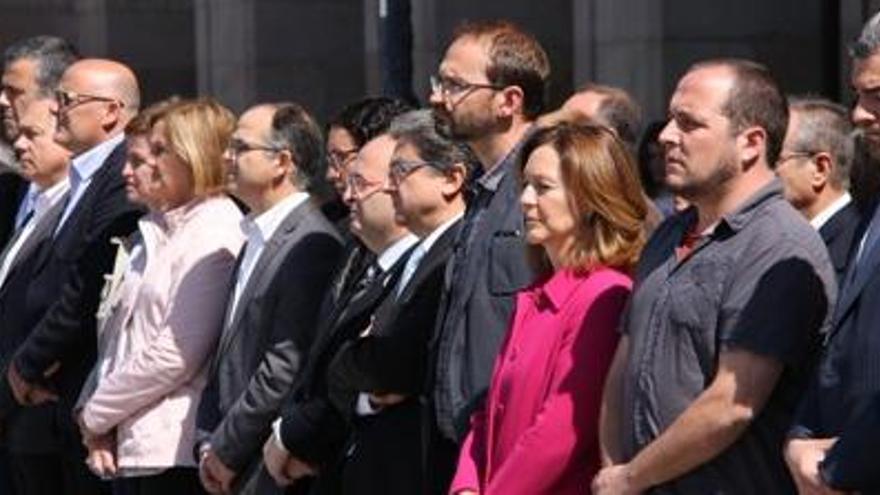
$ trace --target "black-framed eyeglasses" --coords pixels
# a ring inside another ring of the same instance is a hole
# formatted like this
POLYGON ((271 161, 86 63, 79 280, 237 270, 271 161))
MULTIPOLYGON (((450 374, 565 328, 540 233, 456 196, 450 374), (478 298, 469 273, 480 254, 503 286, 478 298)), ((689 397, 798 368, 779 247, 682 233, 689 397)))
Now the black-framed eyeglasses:
POLYGON ((116 98, 90 94, 80 93, 73 91, 59 89, 55 91, 55 97, 59 107, 59 110, 64 109, 69 109, 76 106, 95 101, 106 102, 116 102, 121 107, 125 107, 124 102, 116 98))
POLYGON ((432 166, 430 163, 410 160, 395 159, 390 163, 388 177, 389 185, 396 187, 400 185, 409 175, 422 168, 432 166))
POLYGON ((432 92, 439 94, 444 97, 449 97, 474 90, 479 89, 490 89, 496 91, 502 90, 506 86, 497 85, 486 83, 474 83, 446 76, 438 75, 431 75, 430 82, 432 92))
POLYGON ((237 158, 243 154, 252 151, 279 152, 285 149, 277 146, 262 145, 254 143, 250 143, 239 139, 231 139, 227 145, 227 149, 233 158, 237 158))
POLYGON ((358 148, 351 148, 347 149, 336 149, 328 151, 327 156, 329 164, 335 167, 340 167, 344 165, 352 158, 356 155, 359 150, 358 148))

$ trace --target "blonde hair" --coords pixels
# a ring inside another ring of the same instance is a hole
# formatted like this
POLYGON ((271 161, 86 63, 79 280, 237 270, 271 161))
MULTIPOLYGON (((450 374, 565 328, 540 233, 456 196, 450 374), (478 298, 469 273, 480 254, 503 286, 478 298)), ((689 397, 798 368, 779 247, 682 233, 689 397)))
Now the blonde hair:
POLYGON ((165 123, 165 136, 172 151, 189 167, 193 178, 195 197, 204 197, 220 193, 225 189, 225 174, 223 162, 223 155, 235 126, 235 118, 231 111, 212 98, 199 98, 194 100, 185 100, 171 105, 157 121, 165 123))
MULTIPOLYGON (((561 256, 562 266, 580 271, 587 271, 598 265, 630 271, 636 264, 647 238, 646 222, 648 207, 638 178, 634 170, 632 155, 614 133, 602 127, 593 125, 583 126, 562 123, 535 131, 524 145, 519 165, 521 171, 531 154, 541 146, 550 146, 559 156, 562 181, 571 207, 577 220, 574 243, 569 251, 561 256)), ((549 262, 543 247, 530 245, 530 257, 540 270, 549 271, 549 262)))

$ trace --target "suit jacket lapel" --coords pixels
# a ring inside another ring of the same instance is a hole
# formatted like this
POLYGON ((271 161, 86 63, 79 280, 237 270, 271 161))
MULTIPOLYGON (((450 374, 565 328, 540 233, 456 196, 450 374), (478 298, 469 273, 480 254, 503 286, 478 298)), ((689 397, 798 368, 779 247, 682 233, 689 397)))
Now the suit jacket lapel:
POLYGON ((225 329, 222 336, 218 354, 225 352, 234 335, 238 332, 241 326, 241 322, 249 307, 249 302, 263 289, 272 277, 266 278, 265 274, 270 274, 275 272, 286 256, 279 255, 279 251, 288 241, 305 215, 310 209, 310 205, 307 200, 289 213, 277 230, 266 243, 242 292, 238 302, 229 327, 225 329))
POLYGON ((458 220, 452 225, 437 239, 424 256, 403 291, 397 299, 396 306, 399 307, 406 304, 413 296, 418 289, 424 279, 434 270, 437 265, 446 261, 449 257, 462 224, 462 220, 458 220))

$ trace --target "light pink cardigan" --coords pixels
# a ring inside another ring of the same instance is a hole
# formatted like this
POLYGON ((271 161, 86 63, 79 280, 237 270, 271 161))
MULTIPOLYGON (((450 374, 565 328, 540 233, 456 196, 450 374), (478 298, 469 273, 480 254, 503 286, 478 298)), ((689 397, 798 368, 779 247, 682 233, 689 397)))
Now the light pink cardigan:
POLYGON ((175 466, 193 466, 192 451, 199 398, 207 380, 208 367, 222 328, 230 276, 244 239, 240 226, 241 214, 232 201, 224 196, 195 201, 164 214, 152 213, 140 220, 139 228, 143 238, 143 252, 133 258, 120 288, 121 293, 104 329, 107 346, 98 364, 97 387, 83 407, 82 420, 89 431, 100 435, 116 429, 118 466, 123 469, 154 469, 175 466))

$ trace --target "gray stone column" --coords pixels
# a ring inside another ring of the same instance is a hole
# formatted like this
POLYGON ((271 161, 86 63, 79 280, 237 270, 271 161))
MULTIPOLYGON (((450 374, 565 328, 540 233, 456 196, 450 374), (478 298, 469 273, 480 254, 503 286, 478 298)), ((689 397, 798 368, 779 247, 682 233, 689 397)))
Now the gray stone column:
POLYGON ((256 72, 254 6, 254 0, 225 0, 221 2, 210 0, 194 0, 197 86, 199 94, 209 94, 217 98, 236 111, 240 111, 255 101, 256 95, 256 72))

